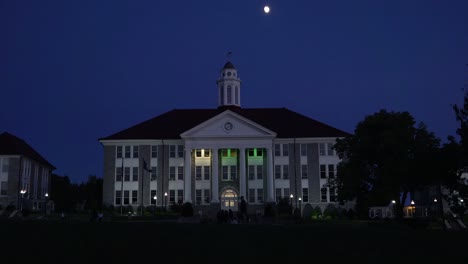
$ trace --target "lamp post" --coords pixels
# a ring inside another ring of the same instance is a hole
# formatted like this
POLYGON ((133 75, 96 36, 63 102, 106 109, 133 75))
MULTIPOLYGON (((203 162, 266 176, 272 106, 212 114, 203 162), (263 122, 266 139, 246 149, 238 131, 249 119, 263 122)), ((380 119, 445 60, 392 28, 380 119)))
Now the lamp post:
POLYGON ((166 191, 164 194, 164 210, 167 211, 167 195, 168 195, 166 191))
POLYGON ((394 219, 396 216, 396 202, 397 201, 393 200, 390 202, 392 203, 393 215, 394 219))
POLYGON ((415 204, 414 200, 411 200, 412 212, 412 217, 415 217, 415 204))
POLYGON ((45 193, 44 198, 45 196, 44 203, 44 216, 48 215, 47 214, 47 205, 48 193, 45 193))
POLYGON ((301 197, 298 198, 299 204, 299 210, 301 216, 302 214, 302 209, 301 205, 302 199, 301 197))
POLYGON ((156 208, 157 200, 157 196, 156 194, 153 198, 154 202, 154 215, 156 215, 156 208))
POLYGON ((293 194, 290 194, 290 199, 291 213, 293 212, 293 204, 292 206, 293 196, 294 198, 293 194))
POLYGON ((21 189, 20 191, 21 195, 21 204, 20 209, 22 213, 23 210, 24 196, 24 195, 26 192, 26 190, 25 189, 21 189))

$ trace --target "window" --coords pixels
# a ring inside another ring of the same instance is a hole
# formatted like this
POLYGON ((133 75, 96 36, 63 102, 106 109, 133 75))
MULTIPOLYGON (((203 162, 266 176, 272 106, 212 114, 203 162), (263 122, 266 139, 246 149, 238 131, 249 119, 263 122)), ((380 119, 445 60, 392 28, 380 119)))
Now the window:
POLYGON ((137 146, 133 146, 133 158, 138 158, 139 147, 137 146))
POLYGON ((210 150, 209 149, 205 149, 204 152, 204 157, 210 157, 210 150))
POLYGON ((262 180, 263 178, 263 165, 257 165, 257 178, 258 180, 262 180))
POLYGON ((335 165, 332 164, 328 165, 328 174, 329 178, 334 178, 335 174, 334 166, 335 165))
POLYGON ((254 165, 250 165, 249 164, 248 169, 249 180, 254 180, 255 178, 255 167, 254 165))
POLYGON ((199 205, 202 203, 202 190, 200 189, 196 189, 195 192, 195 196, 196 204, 199 205))
POLYGON ((320 143, 319 146, 319 154, 320 156, 324 156, 325 154, 325 143, 320 143))
POLYGON ((232 90, 231 86, 228 85, 227 88, 227 104, 231 104, 232 102, 232 90))
POLYGON ((333 148, 334 144, 333 143, 329 143, 327 144, 328 146, 328 153, 326 153, 330 156, 333 156, 334 155, 334 151, 333 148))
POLYGON ((210 180, 210 166, 203 166, 204 173, 203 171, 204 176, 204 180, 210 180))
POLYGON ((130 181, 130 167, 125 167, 124 170, 124 181, 130 181))
POLYGON ((281 156, 280 144, 275 144, 274 147, 275 156, 281 156))
POLYGON ((259 157, 263 156, 263 149, 256 149, 256 155, 259 157))
POLYGON ((184 146, 182 145, 178 145, 177 150, 178 148, 178 156, 179 158, 183 158, 184 156, 184 146))
POLYGON ((257 189, 257 199, 258 203, 262 203, 263 201, 263 189, 257 189))
POLYGON ((327 188, 321 188, 321 202, 327 202, 327 188))
POLYGON ((300 148, 301 156, 307 156, 307 144, 300 144, 300 148))
POLYGON ((235 149, 230 149, 230 157, 237 157, 237 150, 235 149))
POLYGON ((329 189, 330 195, 330 202, 336 202, 336 190, 335 188, 331 188, 329 189))
POLYGON ((283 150, 282 152, 283 156, 288 156, 289 154, 289 145, 287 144, 282 144, 283 150))
POLYGON ((304 179, 308 179, 308 166, 306 165, 301 165, 301 178, 304 179))
POLYGON ((126 190, 124 192, 124 199, 123 203, 128 205, 130 201, 129 199, 130 191, 126 190))
POLYGON ((222 179, 224 180, 228 180, 228 166, 222 166, 222 179))
POLYGON ((131 146, 125 146, 125 158, 130 158, 131 156, 130 157, 131 153, 131 146))
POLYGON ((202 157, 202 153, 201 149, 196 149, 195 154, 196 157, 202 157))
POLYGON ((157 190, 151 190, 150 193, 150 200, 152 205, 155 205, 157 200, 158 199, 154 199, 154 196, 155 198, 157 192, 155 191, 157 190))
POLYGON ((326 165, 322 164, 320 166, 320 177, 323 179, 325 179, 327 175, 326 172, 326 165))
POLYGON ((3 159, 2 172, 8 172, 9 168, 9 158, 5 158, 3 159))
POLYGON ((175 190, 169 190, 169 202, 173 204, 175 203, 175 190))
POLYGON ((283 165, 283 179, 289 179, 289 166, 287 165, 283 165))
POLYGON ((281 165, 275 165, 275 170, 274 168, 275 172, 275 179, 281 179, 281 165))
POLYGON ((133 190, 132 193, 132 204, 138 204, 138 190, 133 190))
POLYGON ((223 149, 222 152, 222 157, 228 157, 228 150, 227 149, 223 149))
POLYGON ((135 181, 138 181, 138 175, 139 171, 138 167, 133 167, 133 171, 132 173, 133 179, 131 180, 135 181))
POLYGON ((237 166, 233 165, 231 166, 230 167, 230 177, 231 175, 230 179, 232 180, 236 180, 237 178, 237 166))
POLYGON ((169 150, 169 157, 171 158, 175 158, 175 153, 176 149, 175 145, 170 145, 169 150))
POLYGON ((178 171, 178 180, 184 180, 184 167, 182 166, 178 166, 177 173, 178 171))
POLYGON ((122 192, 119 190, 115 192, 115 203, 116 205, 120 205, 122 201, 121 198, 122 200, 122 192))
POLYGON ((210 203, 210 190, 208 189, 204 189, 204 196, 205 200, 204 198, 205 203, 208 203, 206 204, 210 203))
POLYGON ((249 157, 253 157, 254 155, 254 149, 248 149, 248 155, 249 157))
POLYGON ((276 197, 276 201, 279 202, 281 200, 282 196, 282 189, 280 188, 276 188, 275 191, 276 197))
POLYGON ((177 196, 178 204, 182 204, 183 200, 183 190, 178 190, 177 192, 177 196))
POLYGON ((196 166, 195 169, 195 179, 197 180, 201 180, 202 178, 202 166, 196 166))
POLYGON ((170 180, 174 181, 175 179, 175 166, 170 166, 169 171, 169 180, 170 180))
POLYGON ((116 151, 116 157, 118 158, 122 158, 122 146, 117 146, 116 151))
POLYGON ((8 182, 4 181, 2 183, 1 181, 0 191, 0 195, 7 195, 8 182))
POLYGON ((239 97, 238 86, 235 86, 235 104, 239 104, 239 97))
POLYGON ((153 158, 157 158, 158 156, 158 146, 154 146, 156 145, 152 146, 151 147, 151 157, 153 158))
POLYGON ((302 198, 303 202, 308 202, 308 195, 309 197, 308 192, 308 188, 303 188, 302 191, 302 198))
POLYGON ((223 106, 224 104, 224 91, 223 86, 220 86, 220 92, 221 90, 220 97, 220 101, 223 106))
POLYGON ((156 181, 157 179, 158 172, 157 171, 157 167, 151 167, 151 181, 156 181))
POLYGON ((284 188, 283 191, 284 196, 283 197, 289 198, 290 194, 290 189, 288 188, 284 188))
POLYGON ((117 167, 116 170, 116 181, 122 181, 122 169, 121 167, 117 167))
POLYGON ((255 203, 255 189, 249 189, 249 203, 255 203))

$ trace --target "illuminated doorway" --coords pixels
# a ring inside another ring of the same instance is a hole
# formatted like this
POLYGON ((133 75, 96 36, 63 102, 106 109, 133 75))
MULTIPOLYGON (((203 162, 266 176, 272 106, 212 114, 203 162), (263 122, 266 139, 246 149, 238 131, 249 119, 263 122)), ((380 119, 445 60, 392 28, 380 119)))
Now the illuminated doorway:
POLYGON ((233 211, 238 211, 238 196, 236 192, 232 189, 227 189, 222 193, 221 198, 221 209, 223 210, 227 210, 231 209, 233 211))

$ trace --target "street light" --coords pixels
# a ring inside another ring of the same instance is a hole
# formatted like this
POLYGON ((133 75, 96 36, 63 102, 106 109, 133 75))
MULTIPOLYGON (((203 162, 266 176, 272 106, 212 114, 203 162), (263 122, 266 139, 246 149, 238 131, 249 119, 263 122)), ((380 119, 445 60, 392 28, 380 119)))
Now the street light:
POLYGON ((416 216, 414 215, 415 213, 415 203, 412 199, 411 201, 412 209, 412 217, 416 216))
POLYGON ((21 204, 20 209, 22 213, 24 200, 24 195, 26 192, 26 190, 25 189, 21 189, 20 191, 21 195, 21 204))
POLYGON ((393 217, 396 217, 396 201, 394 200, 391 201, 392 205, 393 213, 393 217))
POLYGON ((298 198, 299 204, 299 208, 300 216, 302 213, 302 209, 301 205, 302 199, 301 197, 298 198))
POLYGON ((156 209, 157 199, 157 195, 156 195, 153 197, 154 201, 154 215, 156 215, 156 209))
POLYGON ((167 195, 168 195, 166 191, 164 194, 164 208, 166 212, 167 210, 167 195))
POLYGON ((49 195, 47 194, 49 193, 45 193, 44 197, 45 195, 44 204, 44 215, 48 214, 47 213, 47 200, 49 195))
POLYGON ((293 196, 294 198, 293 194, 290 194, 290 200, 291 212, 293 208, 292 206, 293 196))

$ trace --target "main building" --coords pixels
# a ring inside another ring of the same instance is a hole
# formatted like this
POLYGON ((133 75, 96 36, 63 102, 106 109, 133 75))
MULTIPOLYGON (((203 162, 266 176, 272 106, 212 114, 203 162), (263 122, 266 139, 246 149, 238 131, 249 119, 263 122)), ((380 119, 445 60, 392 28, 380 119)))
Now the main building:
POLYGON ((173 204, 188 202, 193 204, 197 212, 210 213, 223 209, 236 211, 241 197, 245 198, 250 213, 262 211, 266 203, 273 203, 284 197, 291 198, 293 204, 318 206, 324 209, 329 203, 335 203, 337 192, 326 186, 327 178, 335 177, 337 166, 340 160, 332 148, 337 138, 346 137, 348 133, 285 108, 241 108, 241 82, 236 69, 231 62, 227 62, 221 70, 217 83, 219 107, 212 109, 175 109, 114 134, 98 139, 104 149, 103 201, 105 205, 138 207, 143 206, 169 206, 173 204))

